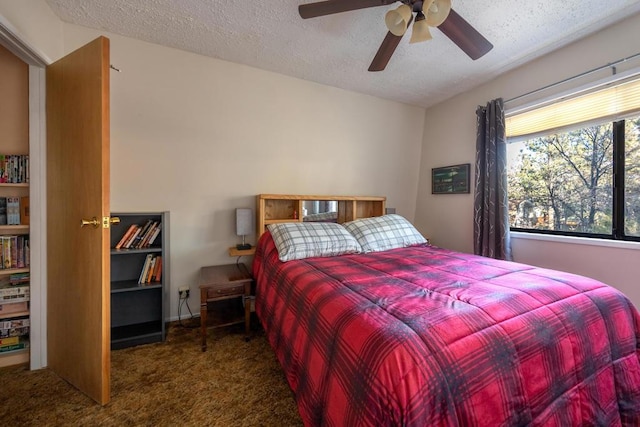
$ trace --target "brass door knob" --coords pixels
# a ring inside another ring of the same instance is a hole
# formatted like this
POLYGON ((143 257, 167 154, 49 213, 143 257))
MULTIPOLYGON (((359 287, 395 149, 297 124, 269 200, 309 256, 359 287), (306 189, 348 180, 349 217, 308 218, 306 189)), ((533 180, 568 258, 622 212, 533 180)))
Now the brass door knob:
MULTIPOLYGON (((121 221, 119 217, 113 217, 113 218, 104 216, 102 219, 102 227, 108 229, 111 224, 119 224, 121 221)), ((94 228, 98 228, 101 224, 99 220, 94 216, 91 220, 81 219, 81 226, 86 226, 90 225, 94 227, 94 228)))
POLYGON ((100 224, 100 221, 95 217, 94 217, 90 220, 82 219, 81 222, 81 227, 91 225, 95 228, 98 228, 100 224))

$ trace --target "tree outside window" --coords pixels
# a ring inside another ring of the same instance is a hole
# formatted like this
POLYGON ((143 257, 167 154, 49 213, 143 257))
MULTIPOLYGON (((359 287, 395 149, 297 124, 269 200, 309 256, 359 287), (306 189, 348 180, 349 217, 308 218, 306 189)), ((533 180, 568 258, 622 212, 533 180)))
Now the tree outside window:
POLYGON ((508 144, 508 183, 510 226, 516 230, 637 240, 640 236, 640 115, 620 122, 623 126, 612 123, 603 123, 580 127, 508 144), (624 197, 613 197, 617 190, 613 172, 624 173, 624 180, 617 180, 617 186, 623 186, 623 191, 617 192, 624 197), (624 153, 624 164, 614 166, 616 149, 624 153), (621 222, 615 218, 625 218, 621 222))

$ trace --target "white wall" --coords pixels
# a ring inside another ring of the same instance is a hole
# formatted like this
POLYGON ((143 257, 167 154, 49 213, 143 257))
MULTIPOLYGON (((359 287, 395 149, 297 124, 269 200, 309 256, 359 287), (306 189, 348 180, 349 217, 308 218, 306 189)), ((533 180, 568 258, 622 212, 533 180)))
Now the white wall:
POLYGON ((22 37, 22 42, 27 44, 46 61, 55 58, 59 58, 63 53, 62 23, 43 0, 0 0, 0 17, 4 17, 10 24, 22 37))
MULTIPOLYGON (((473 252, 472 220, 473 216, 473 189, 470 195, 431 195, 431 168, 463 163, 475 164, 475 134, 476 122, 475 111, 478 105, 485 105, 487 101, 500 97, 507 100, 622 58, 638 53, 640 47, 637 42, 640 38, 640 15, 635 15, 593 35, 505 74, 487 84, 446 101, 427 110, 425 117, 425 127, 415 221, 417 227, 436 245, 466 252, 473 252)), ((546 241, 513 238, 513 253, 516 261, 567 271, 594 277, 618 288, 628 295, 636 306, 640 307, 640 290, 636 278, 640 276, 640 262, 629 262, 640 257, 640 245, 635 245, 635 249, 613 247, 567 244, 546 241)), ((591 79, 599 78, 611 72, 608 70, 588 76, 591 79)), ((573 87, 586 82, 582 80, 572 83, 573 87)), ((620 70, 632 64, 618 66, 620 70)), ((548 91, 536 96, 547 96, 548 91)), ((568 84, 556 91, 567 89, 568 84)), ((532 101, 531 97, 522 101, 532 101)), ((637 60, 634 66, 640 66, 637 60)))
POLYGON ((236 207, 255 207, 255 194, 264 193, 382 195, 388 197, 388 206, 397 208, 397 212, 413 219, 425 109, 382 100, 260 70, 64 23, 64 50, 69 52, 103 34, 111 40, 111 63, 122 71, 111 73, 111 211, 154 211, 167 210, 171 212, 171 267, 170 316, 176 317, 178 286, 191 286, 190 307, 198 311, 197 274, 201 266, 236 262, 226 254, 229 247, 240 241, 234 234, 234 213, 236 207))

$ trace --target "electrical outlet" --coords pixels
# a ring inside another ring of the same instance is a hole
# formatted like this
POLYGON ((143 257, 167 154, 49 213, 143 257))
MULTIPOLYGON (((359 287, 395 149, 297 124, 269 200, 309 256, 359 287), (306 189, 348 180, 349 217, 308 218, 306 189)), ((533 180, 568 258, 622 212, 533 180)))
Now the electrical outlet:
POLYGON ((178 288, 179 294, 179 298, 182 299, 188 299, 189 297, 190 291, 188 286, 182 286, 178 288))

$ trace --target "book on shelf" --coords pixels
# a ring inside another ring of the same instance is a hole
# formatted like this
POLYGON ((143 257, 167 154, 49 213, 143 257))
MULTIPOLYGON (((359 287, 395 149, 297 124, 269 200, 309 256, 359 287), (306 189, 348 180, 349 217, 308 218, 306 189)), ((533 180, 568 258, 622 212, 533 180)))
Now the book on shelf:
POLYGON ((22 255, 19 251, 18 236, 9 236, 10 241, 11 261, 11 268, 13 269, 20 268, 24 268, 23 261, 19 260, 22 255))
POLYGON ((24 268, 25 266, 24 247, 23 240, 19 239, 19 235, 12 239, 12 244, 15 245, 15 249, 12 249, 12 255, 15 255, 15 264, 12 259, 12 268, 24 268))
POLYGON ((7 197, 7 225, 20 225, 20 199, 17 197, 7 197))
POLYGON ((149 220, 148 225, 143 231, 141 235, 140 239, 136 245, 137 249, 147 248, 151 245, 153 236, 160 224, 158 221, 149 220))
POLYGON ((144 263, 139 277, 138 284, 145 284, 146 276, 149 266, 153 257, 153 254, 147 254, 144 263))
POLYGON ((29 196, 22 196, 19 201, 19 223, 23 225, 30 225, 30 213, 29 200, 29 196))
MULTIPOLYGON (((30 332, 30 325, 24 326, 16 326, 8 328, 0 328, 0 338, 17 337, 24 336, 28 336, 30 332)), ((1 326, 1 321, 0 324, 1 326)))
POLYGON ((26 301, 18 302, 0 303, 0 315, 4 317, 4 316, 16 313, 27 312, 29 308, 27 300, 26 301))
POLYGON ((13 318, 6 320, 0 320, 0 329, 9 329, 13 328, 26 327, 30 326, 30 320, 28 316, 25 315, 21 316, 17 316, 13 318))
POLYGON ((4 346, 18 344, 20 339, 19 338, 18 336, 14 336, 10 337, 5 337, 7 338, 0 337, 0 346, 4 346))
POLYGON ((23 239, 23 249, 24 263, 24 267, 27 268, 30 266, 30 251, 29 247, 30 243, 29 236, 24 234, 23 239))
POLYGON ((0 197, 0 225, 8 225, 7 212, 7 197, 0 197))
POLYGON ((151 279, 152 282, 160 282, 161 278, 162 268, 162 256, 159 255, 156 257, 156 261, 151 279))
POLYGON ((154 221, 153 221, 150 226, 146 231, 143 236, 140 243, 140 248, 146 248, 150 246, 150 240, 155 230, 158 226, 160 222, 154 221))
POLYGON ((132 233, 122 247, 127 249, 131 248, 133 242, 141 231, 141 227, 139 225, 135 225, 135 228, 133 233, 132 233))
POLYGON ((23 273, 13 273, 9 275, 9 283, 12 285, 22 284, 25 283, 29 283, 30 279, 30 274, 29 272, 25 272, 23 273))
POLYGON ((154 270, 156 261, 157 261, 157 257, 153 257, 150 262, 146 274, 145 283, 149 283, 151 282, 151 278, 154 270))
POLYGON ((153 281, 153 273, 154 273, 159 256, 157 255, 156 254, 153 258, 149 267, 149 271, 147 273, 147 278, 146 283, 152 283, 153 281))
POLYGON ((5 236, 0 236, 0 243, 2 251, 1 252, 2 269, 11 269, 11 252, 10 245, 11 241, 5 236))
POLYGON ((131 235, 135 230, 137 226, 136 224, 131 224, 127 230, 119 241, 115 246, 115 249, 119 249, 123 247, 123 246, 130 237, 131 235))
MULTIPOLYGON (((16 335, 20 335, 19 331, 20 332, 26 331, 27 335, 30 324, 30 320, 28 316, 23 315, 12 318, 0 320, 0 336, 6 337, 16 335)), ((25 333, 22 333, 23 336, 25 333)))
POLYGON ((12 303, 23 302, 28 302, 30 299, 30 287, 22 285, 18 286, 7 285, 3 285, 0 289, 0 304, 12 303))
POLYGON ((162 226, 163 225, 159 222, 157 222, 157 225, 149 239, 147 246, 152 246, 155 241, 161 230, 162 226))
POLYGON ((4 346, 0 346, 0 353, 4 353, 6 352, 24 349, 29 347, 29 342, 26 340, 16 344, 4 346))
POLYGON ((153 222, 153 220, 149 219, 148 219, 145 224, 140 226, 140 231, 136 237, 133 241, 131 245, 132 248, 136 249, 140 249, 142 240, 153 222))

